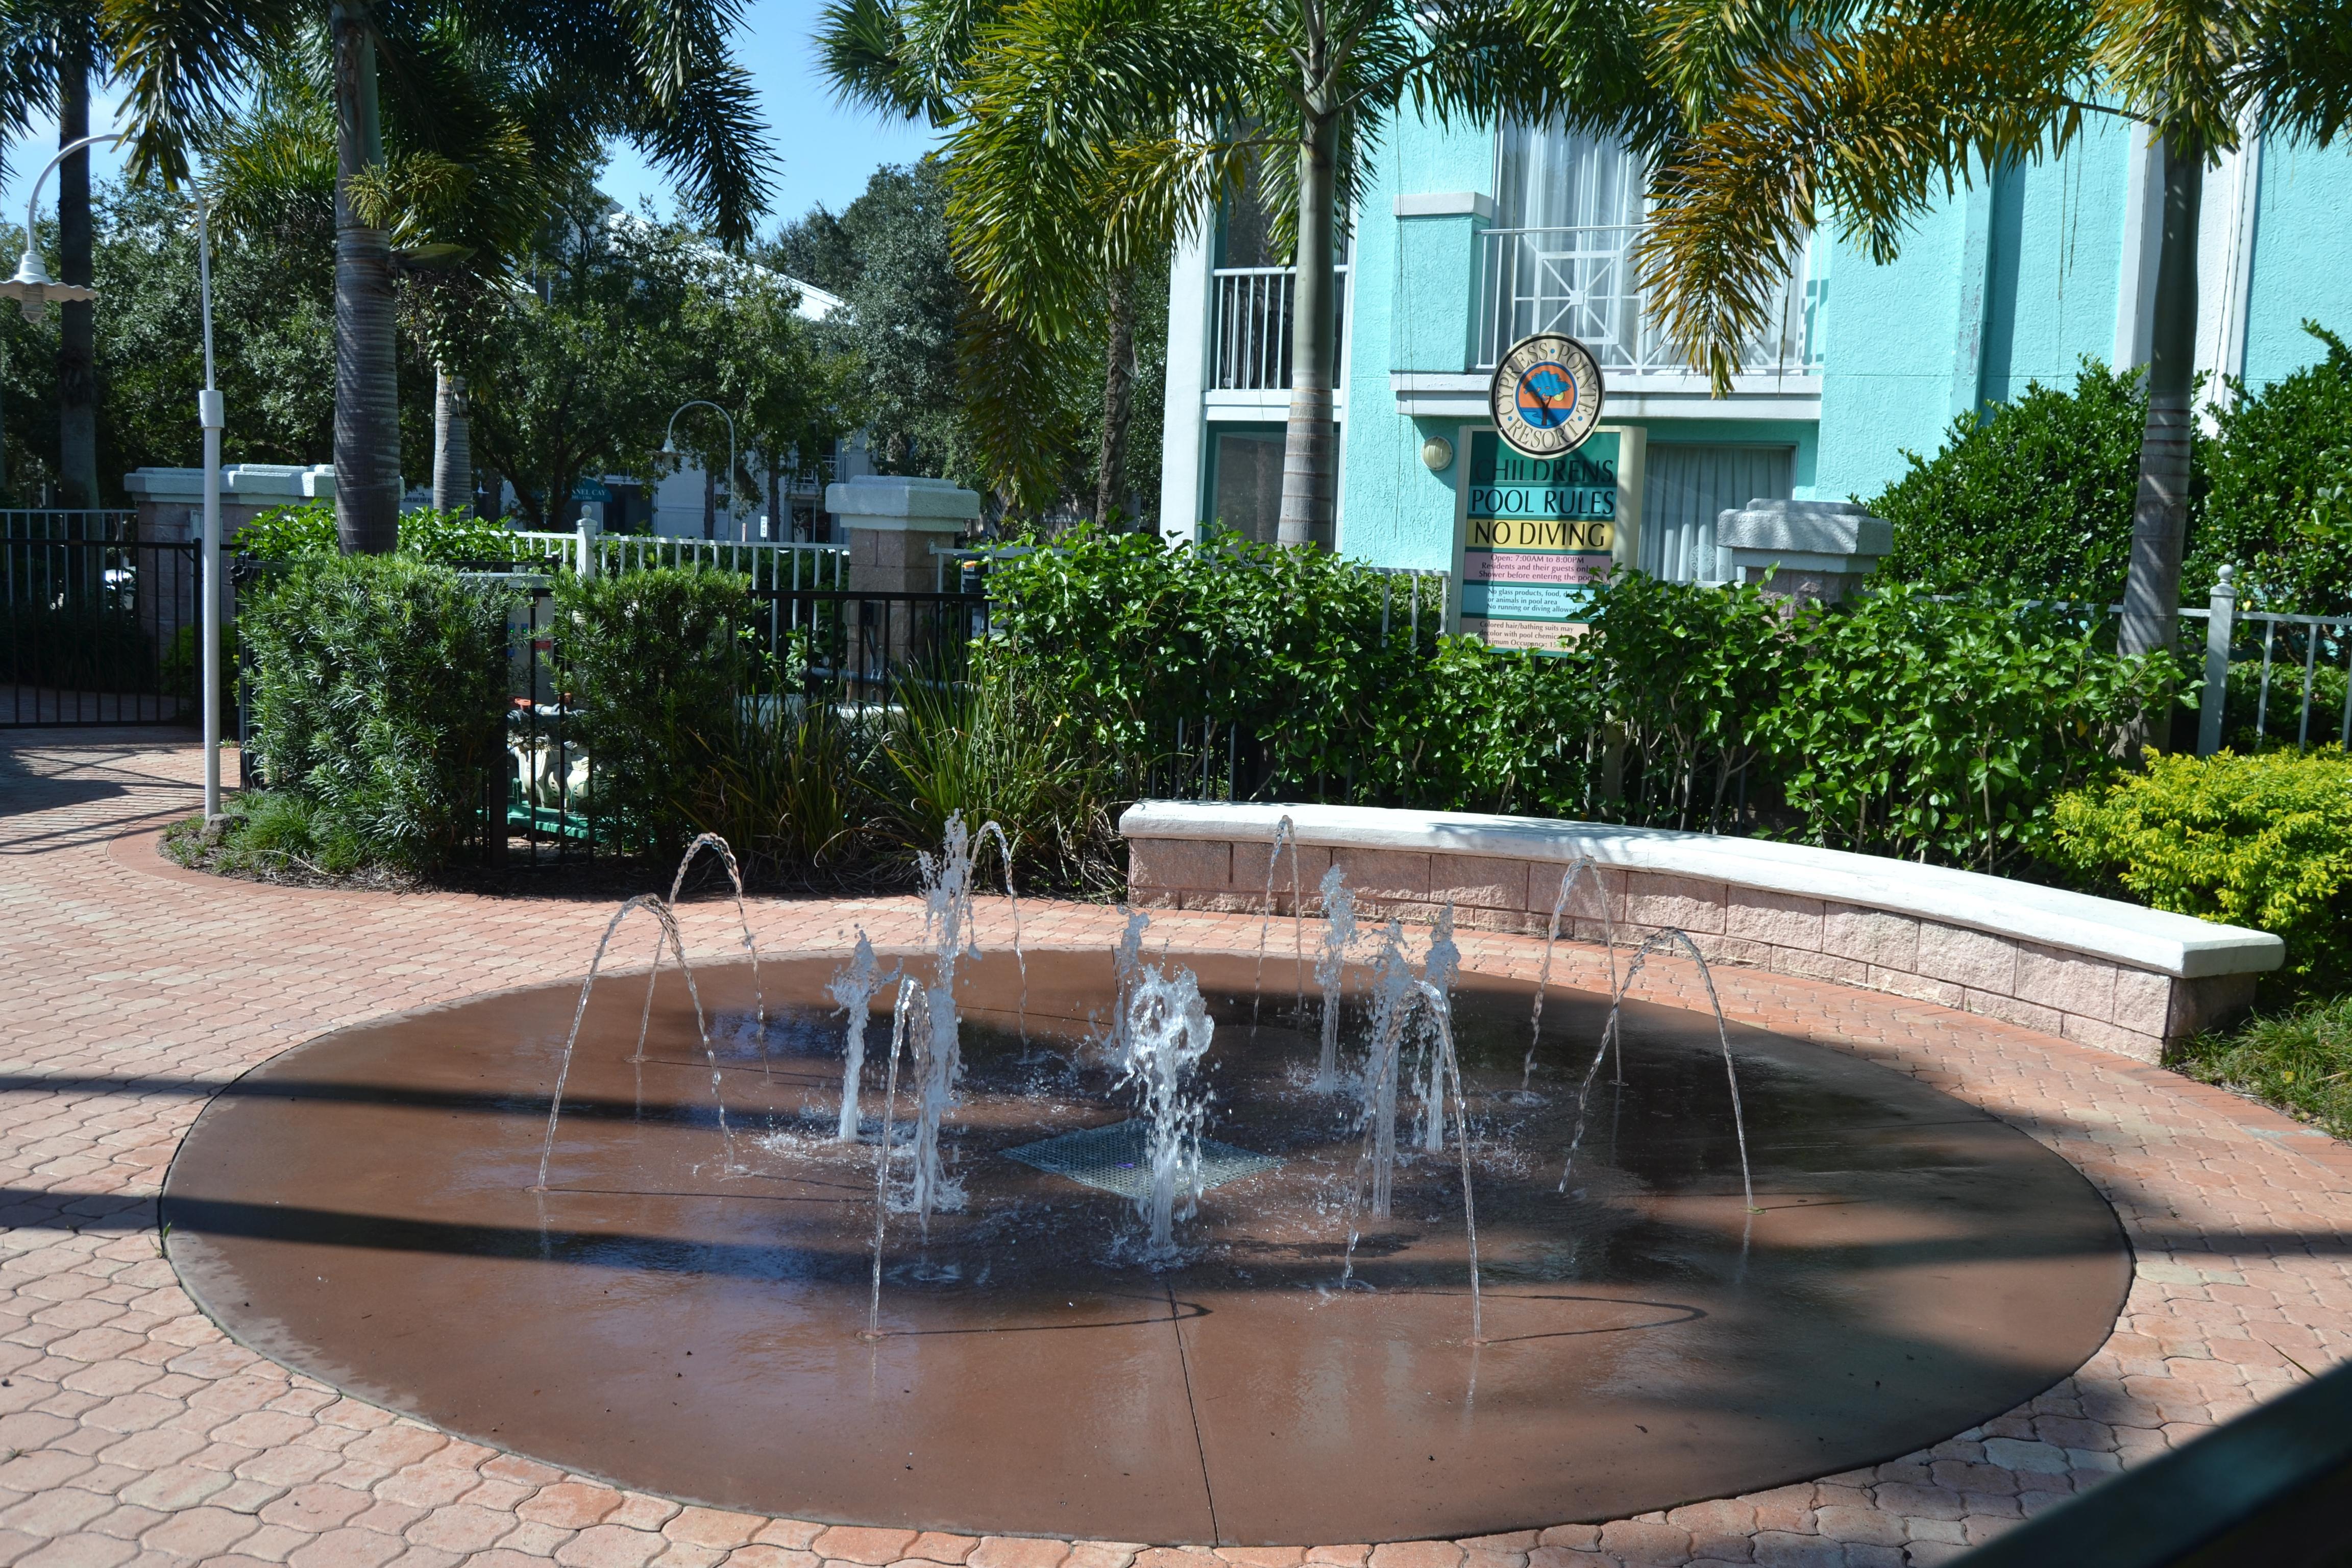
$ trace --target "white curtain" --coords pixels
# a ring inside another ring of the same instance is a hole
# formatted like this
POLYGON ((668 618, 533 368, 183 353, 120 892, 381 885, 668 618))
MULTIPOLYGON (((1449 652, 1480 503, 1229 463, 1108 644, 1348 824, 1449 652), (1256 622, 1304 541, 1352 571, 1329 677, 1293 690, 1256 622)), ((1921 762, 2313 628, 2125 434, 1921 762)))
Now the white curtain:
POLYGON ((1640 162, 1616 140, 1521 125, 1507 125, 1500 133, 1497 151, 1496 192, 1498 226, 1512 228, 1623 226, 1640 222, 1644 174, 1640 162))
POLYGON ((1719 582, 1730 576, 1727 555, 1716 543, 1716 519, 1720 510, 1741 508, 1754 499, 1789 499, 1792 488, 1794 447, 1788 447, 1676 445, 1652 443, 1646 452, 1639 548, 1640 568, 1654 577, 1681 582, 1719 582))

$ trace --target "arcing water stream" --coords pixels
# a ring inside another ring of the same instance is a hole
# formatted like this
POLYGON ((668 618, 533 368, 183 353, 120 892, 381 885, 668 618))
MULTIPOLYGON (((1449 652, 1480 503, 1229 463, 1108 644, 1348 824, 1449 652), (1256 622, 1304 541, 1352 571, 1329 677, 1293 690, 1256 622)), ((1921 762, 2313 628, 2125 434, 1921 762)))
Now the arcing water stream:
MULTIPOLYGON (((1400 920, 1385 921, 1370 961, 1365 1056, 1355 1068, 1342 1063, 1343 988, 1360 933, 1355 896, 1336 865, 1319 882, 1321 942, 1314 973, 1322 992, 1318 1048, 1309 1089, 1323 1095, 1351 1086, 1361 1147, 1348 1207, 1348 1242, 1340 1282, 1352 1285, 1363 1215, 1384 1223, 1393 1218, 1405 1086, 1414 1090, 1408 1139, 1421 1155, 1442 1155, 1452 1121, 1471 1273, 1474 1332, 1480 1315, 1472 1116, 1454 1041, 1452 991, 1462 964, 1450 902, 1441 910, 1416 973, 1400 920)), ((903 1064, 915 1088, 905 1204, 928 1238, 933 1214, 961 1209, 965 1191, 947 1169, 941 1139, 958 1101, 963 1054, 958 999, 958 965, 981 959, 973 908, 975 852, 992 837, 1010 868, 1010 845, 995 822, 971 832, 959 815, 950 817, 940 855, 919 857, 929 974, 919 981, 904 963, 887 971, 862 929, 850 959, 825 989, 845 1016, 840 1099, 830 1114, 833 1142, 855 1145, 864 1133, 860 1100, 872 1002, 897 983, 877 1142, 874 1247, 867 1333, 878 1333, 893 1161, 900 1154, 894 1113, 903 1064)), ((1146 1231, 1140 1256, 1157 1268, 1183 1262, 1175 1230, 1202 1199, 1203 1136, 1213 1098, 1200 1080, 1215 1033, 1207 1005, 1191 971, 1144 960, 1148 914, 1134 910, 1112 955, 1113 994, 1107 1052, 1116 1086, 1133 1091, 1147 1173, 1135 1200, 1146 1231)), ((1604 1058, 1619 1052, 1625 994, 1653 953, 1675 949, 1697 966, 1714 1013, 1747 1205, 1755 1212, 1738 1075, 1720 1005, 1704 956, 1682 931, 1649 935, 1620 973, 1605 886, 1589 858, 1566 868, 1551 913, 1531 1018, 1536 1042, 1560 923, 1573 891, 1587 878, 1600 892, 1610 981, 1609 1008, 1592 1058, 1580 1077, 1559 1190, 1565 1193, 1589 1123, 1589 1099, 1604 1058)), ((614 932, 636 910, 652 915, 689 989, 730 1170, 738 1172, 719 1059, 670 900, 648 894, 625 901, 607 926, 580 994, 552 1097, 534 1191, 543 1192, 588 997, 614 932)), ((751 953, 762 1067, 770 1072, 767 1008, 739 868, 725 842, 707 834, 690 846, 671 887, 675 896, 697 854, 718 854, 733 882, 743 944, 751 953)), ((1261 983, 1275 868, 1284 848, 1297 851, 1285 817, 1270 857, 1255 980, 1261 983)), ((1013 953, 1020 966, 1019 1035, 1027 1040, 1027 963, 1014 905, 1013 953)), ((652 1005, 651 978, 632 1061, 643 1062, 652 1005)), ((1522 1100, 1536 1066, 1533 1042, 1522 1070, 1522 1100)), ((1303 915, 1294 893, 1300 964, 1304 968, 1303 915)), ((1260 987, 1254 984, 1250 1005, 1255 1034, 1260 987)))

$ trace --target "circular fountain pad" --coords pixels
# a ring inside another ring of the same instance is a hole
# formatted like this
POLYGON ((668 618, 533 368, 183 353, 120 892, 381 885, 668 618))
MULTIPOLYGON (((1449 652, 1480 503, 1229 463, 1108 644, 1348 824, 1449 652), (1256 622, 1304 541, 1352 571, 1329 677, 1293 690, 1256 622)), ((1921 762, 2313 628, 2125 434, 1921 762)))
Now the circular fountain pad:
MULTIPOLYGON (((566 1468, 729 1509, 910 1528, 1254 1544, 1446 1537, 1627 1515, 1885 1461, 2010 1408, 2073 1371, 2109 1332, 2130 1274, 2116 1218, 2082 1177, 2024 1134, 1901 1075, 1794 1039, 1734 1027, 1759 1214, 1746 1213, 1714 1018, 1655 1005, 1628 1005, 1621 1083, 1604 1068, 1569 1193, 1556 1190, 1605 999, 1555 990, 1532 1095, 1517 1095, 1530 988, 1470 974, 1458 990, 1458 1027, 1477 1142, 1474 1187, 1485 1271, 1484 1342, 1474 1344, 1456 1156, 1407 1155, 1388 1221, 1366 1217, 1341 1289, 1357 1148, 1349 1099, 1311 1089, 1316 1038, 1290 1029, 1289 963, 1269 964, 1268 1023, 1251 1035, 1248 960, 1192 955, 1217 1016, 1210 1131, 1237 1163, 1178 1229, 1189 1260, 1158 1273, 1144 1265, 1118 1133, 1063 1147, 1067 1174, 1036 1146, 1127 1119, 1086 1023, 1110 1009, 1106 955, 1031 953, 1024 1046, 1013 1037, 1022 983, 1009 956, 965 963, 965 1100, 946 1138, 963 1212, 889 1221, 878 1341, 866 1341, 876 1146, 833 1143, 843 1026, 822 996, 832 962, 766 963, 766 1065, 748 967, 697 972, 722 1065, 723 1138, 685 985, 660 978, 646 1061, 633 1064, 644 978, 600 982, 579 1041, 545 1194, 531 1191, 576 985, 519 992, 344 1030, 278 1056, 213 1100, 179 1152, 162 1201, 171 1255, 197 1300, 250 1346, 359 1395, 566 1468)), ((866 1109, 876 1110, 889 1030, 885 991, 871 1031, 866 1109)), ((1404 1116, 1418 1106, 1409 1047, 1404 1116)))

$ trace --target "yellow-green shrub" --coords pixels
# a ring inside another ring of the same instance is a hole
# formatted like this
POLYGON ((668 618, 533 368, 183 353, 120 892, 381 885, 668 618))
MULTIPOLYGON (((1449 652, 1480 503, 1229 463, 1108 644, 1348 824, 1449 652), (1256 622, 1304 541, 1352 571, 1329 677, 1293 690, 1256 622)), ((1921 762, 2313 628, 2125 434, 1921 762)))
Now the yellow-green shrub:
POLYGON ((2352 757, 2333 746, 2306 752, 2275 752, 2243 757, 2226 751, 2209 758, 2154 755, 2144 773, 2060 797, 2053 809, 2059 856, 2081 869, 2105 875, 2155 908, 2252 927, 2280 935, 2288 946, 2285 977, 2297 990, 2341 986, 2352 977, 2352 757))

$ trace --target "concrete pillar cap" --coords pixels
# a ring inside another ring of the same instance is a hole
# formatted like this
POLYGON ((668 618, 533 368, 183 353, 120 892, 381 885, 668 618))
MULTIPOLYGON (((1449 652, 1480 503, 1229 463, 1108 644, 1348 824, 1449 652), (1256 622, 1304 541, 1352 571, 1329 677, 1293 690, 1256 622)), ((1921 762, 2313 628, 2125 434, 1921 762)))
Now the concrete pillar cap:
POLYGON ((957 532, 981 514, 981 496, 944 479, 888 476, 861 476, 826 487, 825 506, 844 528, 855 529, 957 532))

